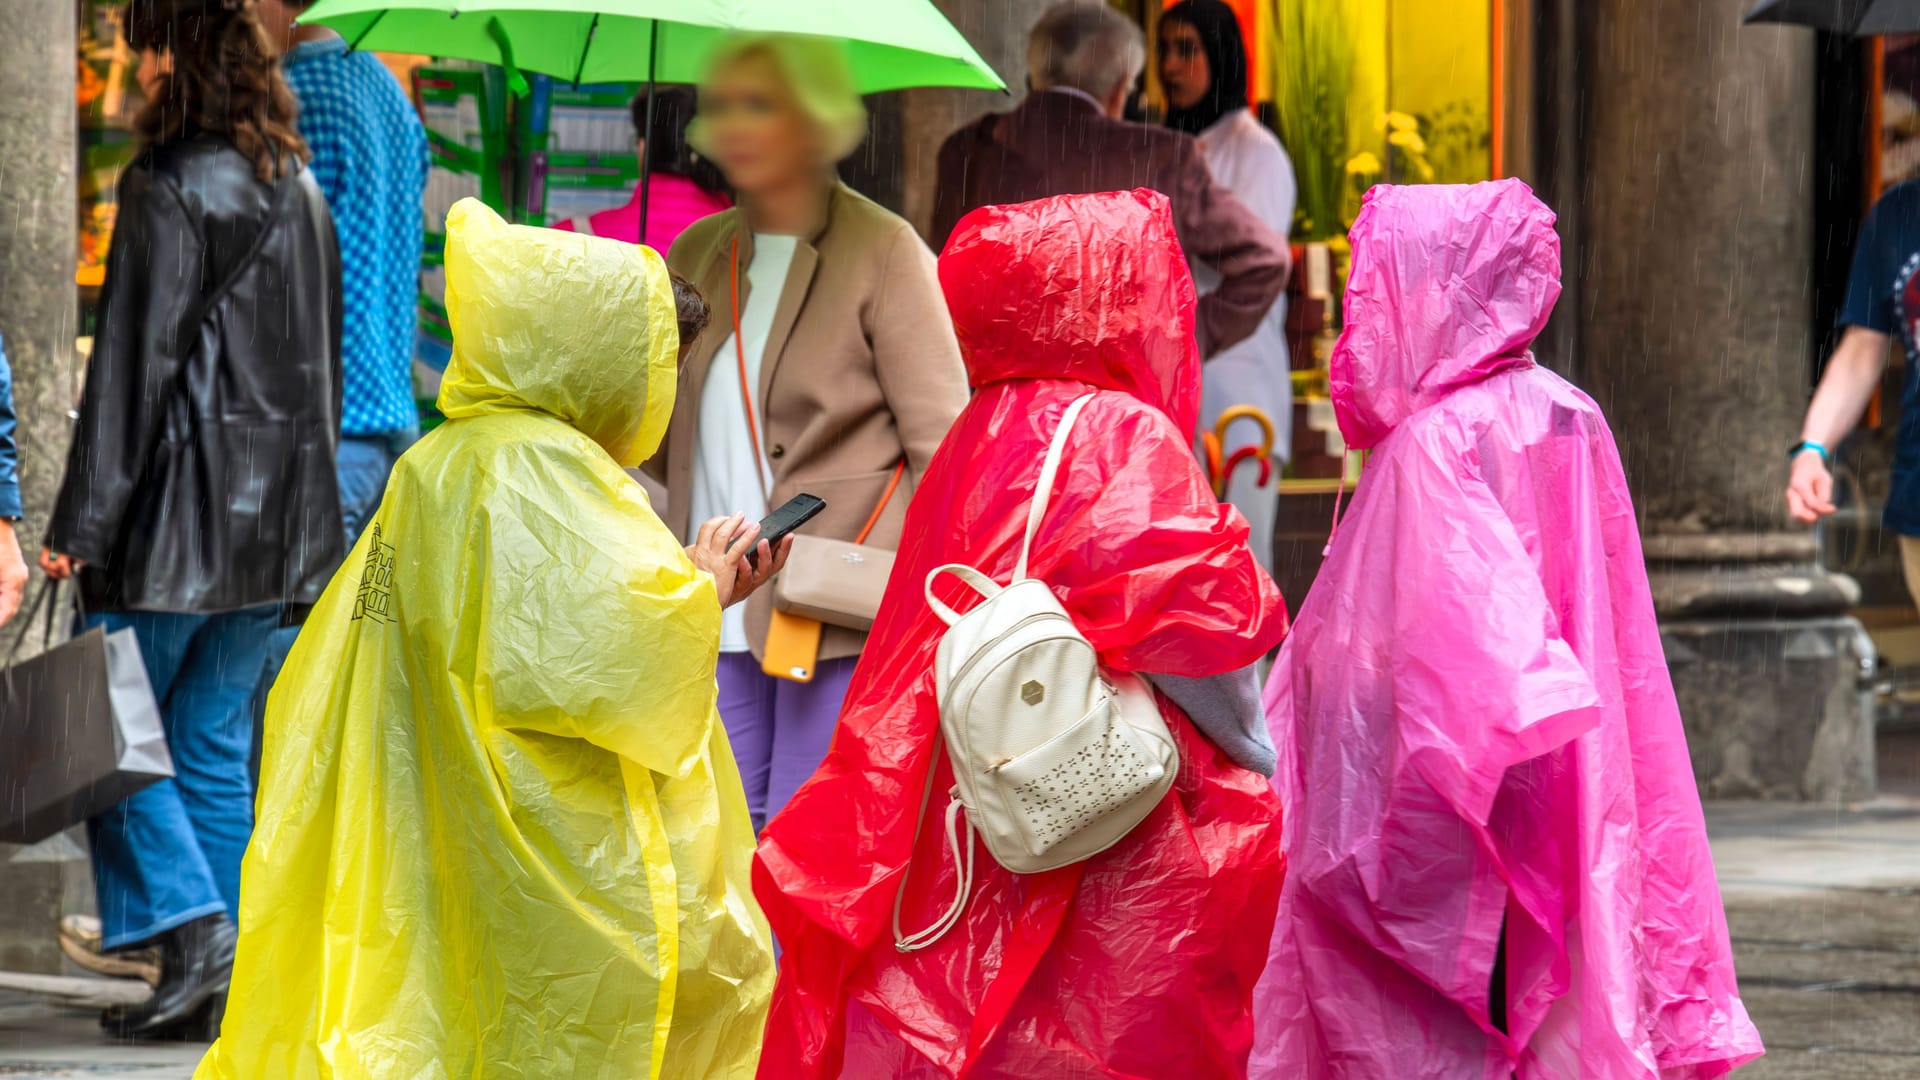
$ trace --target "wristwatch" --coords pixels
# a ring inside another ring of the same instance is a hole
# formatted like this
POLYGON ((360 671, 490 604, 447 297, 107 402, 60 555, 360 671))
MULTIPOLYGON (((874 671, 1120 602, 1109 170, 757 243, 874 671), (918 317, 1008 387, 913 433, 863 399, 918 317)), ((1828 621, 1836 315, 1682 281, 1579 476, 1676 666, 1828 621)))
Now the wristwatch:
POLYGON ((1824 463, 1831 468, 1832 460, 1832 453, 1824 444, 1810 440, 1803 440, 1790 447, 1788 454, 1790 459, 1797 458, 1802 452, 1810 450, 1818 453, 1824 463))

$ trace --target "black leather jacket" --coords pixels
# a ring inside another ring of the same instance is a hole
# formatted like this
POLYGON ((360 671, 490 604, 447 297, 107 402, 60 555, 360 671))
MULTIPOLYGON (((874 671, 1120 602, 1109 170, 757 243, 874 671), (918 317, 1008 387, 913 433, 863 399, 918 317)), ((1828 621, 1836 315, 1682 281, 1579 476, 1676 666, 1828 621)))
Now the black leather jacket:
POLYGON ((50 549, 85 561, 81 589, 91 609, 210 613, 277 603, 297 608, 316 600, 345 553, 335 465, 341 394, 341 277, 334 229, 321 192, 304 169, 270 184, 256 179, 252 162, 224 138, 201 133, 146 150, 123 173, 98 325, 72 448, 47 538, 50 549))

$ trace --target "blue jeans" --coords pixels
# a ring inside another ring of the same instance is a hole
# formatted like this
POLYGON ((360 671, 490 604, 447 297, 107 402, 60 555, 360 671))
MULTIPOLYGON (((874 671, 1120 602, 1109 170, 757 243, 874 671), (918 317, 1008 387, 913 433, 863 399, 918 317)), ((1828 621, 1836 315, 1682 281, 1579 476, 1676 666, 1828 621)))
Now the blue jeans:
POLYGON ((163 720, 176 775, 140 791, 89 822, 96 891, 104 932, 103 947, 110 949, 139 942, 203 916, 238 912, 241 861, 253 826, 253 787, 247 769, 254 732, 248 706, 279 610, 272 606, 211 615, 147 612, 113 612, 88 616, 86 627, 134 630, 163 720))
MULTIPOLYGON (((399 456, 418 438, 418 431, 409 430, 370 436, 343 436, 337 449, 336 466, 347 548, 350 552, 381 503, 390 473, 399 456)), ((267 697, 300 631, 298 626, 276 628, 271 635, 270 648, 260 675, 252 708, 256 733, 263 728, 267 697)), ((257 781, 259 769, 259 738, 255 739, 254 755, 249 762, 250 775, 257 781)))

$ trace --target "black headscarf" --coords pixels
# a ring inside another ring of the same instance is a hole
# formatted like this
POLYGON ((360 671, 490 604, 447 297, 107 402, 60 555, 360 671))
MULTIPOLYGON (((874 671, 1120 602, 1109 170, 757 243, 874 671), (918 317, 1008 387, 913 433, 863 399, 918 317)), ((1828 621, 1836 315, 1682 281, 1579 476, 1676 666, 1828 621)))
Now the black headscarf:
POLYGON ((1161 14, 1162 22, 1173 20, 1192 27, 1198 34, 1208 61, 1212 82, 1207 92, 1190 108, 1169 107, 1166 122, 1170 128, 1197 135, 1231 112, 1247 107, 1248 60, 1237 15, 1224 0, 1185 0, 1161 14))

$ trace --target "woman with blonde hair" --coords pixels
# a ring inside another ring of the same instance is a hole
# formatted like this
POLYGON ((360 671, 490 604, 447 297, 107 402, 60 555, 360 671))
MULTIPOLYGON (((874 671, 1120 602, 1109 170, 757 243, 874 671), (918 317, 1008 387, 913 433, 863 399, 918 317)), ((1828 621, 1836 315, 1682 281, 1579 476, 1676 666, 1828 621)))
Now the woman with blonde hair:
MULTIPOLYGON (((934 257, 908 223, 836 181, 834 168, 864 137, 865 117, 842 45, 825 39, 761 35, 729 38, 711 58, 688 139, 724 173, 740 205, 692 224, 676 241, 667 261, 713 301, 715 326, 692 350, 664 449, 647 467, 669 489, 669 524, 685 541, 689 525, 738 508, 778 506, 802 491, 823 498, 828 506, 802 533, 895 549, 913 489, 967 398, 966 377, 936 274, 934 257)), ((776 813, 825 756, 865 634, 841 625, 822 628, 776 613, 771 589, 726 615, 718 671, 720 707, 757 823, 776 813), (765 671, 770 629, 775 639, 779 677, 765 671)))

